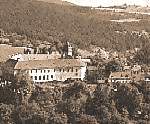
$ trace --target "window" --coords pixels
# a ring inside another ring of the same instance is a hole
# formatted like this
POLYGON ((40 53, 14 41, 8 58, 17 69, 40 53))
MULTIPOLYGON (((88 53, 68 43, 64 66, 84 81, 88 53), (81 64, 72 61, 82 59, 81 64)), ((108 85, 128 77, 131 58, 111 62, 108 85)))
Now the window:
POLYGON ((43 77, 43 80, 45 80, 45 74, 43 77))
POLYGON ((69 72, 69 68, 67 71, 69 72))
POLYGON ((64 72, 65 72, 64 68, 63 71, 64 72))
POLYGON ((42 74, 42 69, 41 72, 42 74))
POLYGON ((61 72, 61 69, 58 70, 61 72))
POLYGON ((78 72, 78 69, 76 69, 76 72, 78 72))
POLYGON ((32 74, 32 69, 31 72, 32 74))
POLYGON ((44 70, 44 73, 46 73, 46 70, 44 70))
POLYGON ((50 70, 47 71, 50 72, 50 70))
POLYGON ((49 75, 47 75, 47 80, 49 80, 49 75))
POLYGON ((73 68, 72 67, 71 72, 73 72, 73 68))
POLYGON ((39 76, 39 80, 41 80, 41 76, 39 76))
POLYGON ((78 73, 75 73, 75 76, 78 76, 78 73))
POLYGON ((37 76, 35 76, 35 80, 37 80, 37 76))
POLYGON ((55 73, 55 68, 54 71, 55 73))
POLYGON ((53 78, 53 75, 51 75, 51 78, 53 78))
POLYGON ((31 76, 31 79, 33 79, 33 76, 31 76))
POLYGON ((37 74, 37 70, 36 68, 36 72, 37 74))

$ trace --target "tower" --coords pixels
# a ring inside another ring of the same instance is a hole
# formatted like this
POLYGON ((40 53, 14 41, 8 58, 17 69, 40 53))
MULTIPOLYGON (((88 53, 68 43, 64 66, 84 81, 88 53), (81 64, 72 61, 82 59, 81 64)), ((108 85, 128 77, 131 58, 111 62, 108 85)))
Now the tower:
POLYGON ((73 56, 73 49, 72 45, 68 42, 67 41, 68 52, 67 50, 68 54, 67 52, 68 56, 73 56))

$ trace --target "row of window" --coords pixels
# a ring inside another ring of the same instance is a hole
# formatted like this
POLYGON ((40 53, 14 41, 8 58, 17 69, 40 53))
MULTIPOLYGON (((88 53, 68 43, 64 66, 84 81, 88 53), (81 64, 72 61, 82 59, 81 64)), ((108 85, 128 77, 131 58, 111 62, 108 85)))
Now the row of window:
MULTIPOLYGON (((30 77, 34 80, 49 80, 50 78, 53 79, 53 75, 46 75, 42 76, 32 76, 30 77)), ((75 76, 78 76, 78 73, 75 73, 75 76)))
MULTIPOLYGON (((50 70, 38 70, 42 73, 44 73, 48 72, 49 74, 50 70)), ((74 72, 74 71, 73 67, 72 69, 67 69, 67 72, 74 72)), ((65 72, 65 69, 59 69, 59 72, 65 72)), ((75 69, 75 72, 78 72, 78 69, 75 69)), ((36 71, 35 69, 36 73, 38 72, 37 68, 36 71)), ((31 70, 31 73, 33 73, 33 70, 31 70)), ((54 69, 54 73, 56 70, 57 69, 54 69)))
POLYGON ((35 77, 31 76, 31 78, 34 80, 49 80, 50 77, 53 78, 53 75, 49 76, 50 75, 44 76, 46 75, 42 76, 33 76, 35 77))

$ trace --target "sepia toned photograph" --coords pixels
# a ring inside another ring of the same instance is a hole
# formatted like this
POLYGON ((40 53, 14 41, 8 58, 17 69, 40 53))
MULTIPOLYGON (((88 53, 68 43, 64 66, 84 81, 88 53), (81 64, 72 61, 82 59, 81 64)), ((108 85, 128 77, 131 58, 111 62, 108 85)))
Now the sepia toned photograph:
POLYGON ((150 124, 150 0, 0 0, 0 124, 150 124))

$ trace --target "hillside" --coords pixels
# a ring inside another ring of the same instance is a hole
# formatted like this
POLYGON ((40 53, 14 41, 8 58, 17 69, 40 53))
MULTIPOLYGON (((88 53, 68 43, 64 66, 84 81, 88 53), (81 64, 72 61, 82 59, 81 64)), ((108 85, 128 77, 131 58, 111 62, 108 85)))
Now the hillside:
POLYGON ((117 13, 107 12, 96 10, 91 10, 90 8, 71 6, 63 6, 59 4, 49 3, 31 0, 0 0, 0 28, 4 29, 7 32, 16 32, 19 34, 25 34, 31 39, 39 39, 46 40, 50 41, 50 37, 57 38, 63 42, 68 40, 77 44, 81 48, 87 48, 92 44, 111 49, 111 48, 119 50, 130 49, 130 48, 139 47, 141 44, 141 40, 143 40, 143 37, 139 37, 135 35, 131 35, 131 31, 139 31, 143 30, 150 31, 150 20, 149 22, 150 17, 145 15, 130 14, 124 13, 117 13), (137 22, 127 23, 116 23, 109 20, 123 19, 125 18, 130 18, 141 19, 137 22), (128 33, 117 33, 122 32, 126 31, 128 33))
POLYGON ((115 6, 119 6, 124 4, 131 5, 146 6, 150 6, 150 0, 92 0, 94 1, 90 0, 64 0, 72 3, 73 3, 77 5, 84 6, 89 6, 96 7, 100 6, 104 7, 115 6))
POLYGON ((73 3, 68 2, 70 1, 66 2, 68 1, 58 0, 38 0, 36 1, 41 1, 45 2, 58 4, 63 5, 73 5, 73 3))

